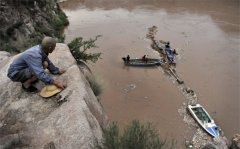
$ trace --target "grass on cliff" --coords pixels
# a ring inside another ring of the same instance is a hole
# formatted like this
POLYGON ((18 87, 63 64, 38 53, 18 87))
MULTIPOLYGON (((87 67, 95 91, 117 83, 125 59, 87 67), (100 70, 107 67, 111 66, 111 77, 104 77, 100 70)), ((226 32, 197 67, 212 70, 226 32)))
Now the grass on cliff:
POLYGON ((108 126, 104 131, 103 129, 103 138, 101 142, 97 142, 96 148, 99 149, 170 149, 174 148, 175 143, 174 141, 168 142, 165 138, 164 140, 160 139, 158 132, 154 126, 150 123, 145 124, 141 124, 138 120, 134 120, 125 128, 123 133, 121 134, 120 134, 118 126, 116 122, 114 122, 108 126))
MULTIPOLYGON (((100 57, 101 55, 101 53, 91 53, 87 51, 91 49, 91 48, 95 48, 97 47, 95 43, 99 36, 101 35, 99 35, 94 38, 96 39, 90 39, 85 41, 82 37, 78 37, 71 41, 68 45, 70 51, 77 62, 79 64, 83 63, 81 62, 83 61, 85 62, 90 61, 95 63, 100 57)), ((95 78, 91 77, 87 77, 87 79, 96 97, 102 93, 102 88, 101 86, 95 78)))
POLYGON ((90 85, 91 89, 92 89, 95 96, 99 96, 102 92, 102 86, 100 84, 95 78, 91 77, 87 77, 87 79, 90 85))
POLYGON ((55 12, 57 13, 57 17, 53 19, 53 22, 52 22, 55 29, 56 30, 61 33, 61 32, 64 28, 65 26, 69 25, 69 22, 66 15, 62 10, 59 9, 55 12))

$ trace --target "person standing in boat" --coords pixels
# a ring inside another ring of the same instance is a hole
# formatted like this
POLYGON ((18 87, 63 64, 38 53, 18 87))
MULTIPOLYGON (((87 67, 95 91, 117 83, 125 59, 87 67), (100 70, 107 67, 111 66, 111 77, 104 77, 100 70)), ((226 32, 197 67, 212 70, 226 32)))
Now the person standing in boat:
POLYGON ((176 49, 173 50, 173 55, 177 55, 176 49))
POLYGON ((168 41, 165 46, 165 48, 168 48, 169 50, 170 46, 170 42, 168 41))
POLYGON ((142 57, 142 61, 146 62, 147 64, 148 57, 147 59, 147 55, 145 55, 142 57))
POLYGON ((128 55, 127 54, 126 63, 129 63, 130 59, 130 56, 128 55))
POLYGON ((167 54, 168 56, 168 54, 172 54, 171 47, 170 46, 170 42, 168 42, 170 41, 166 42, 164 51, 166 55, 167 54))

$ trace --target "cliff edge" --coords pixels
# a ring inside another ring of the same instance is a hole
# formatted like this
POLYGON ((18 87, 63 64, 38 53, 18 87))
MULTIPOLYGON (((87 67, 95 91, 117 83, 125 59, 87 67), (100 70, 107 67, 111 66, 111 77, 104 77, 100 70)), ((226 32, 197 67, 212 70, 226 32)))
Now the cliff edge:
MULTIPOLYGON (((54 64, 60 68, 66 69, 66 72, 60 76, 52 76, 54 77, 58 77, 67 83, 68 87, 56 96, 46 99, 41 97, 37 94, 26 93, 21 87, 21 84, 10 81, 7 77, 7 70, 10 64, 16 56, 11 58, 7 53, 0 53, 0 60, 1 62, 0 69, 0 148, 14 147, 23 148, 79 148, 83 149, 94 148, 94 144, 96 140, 100 140, 102 136, 102 131, 101 127, 103 127, 106 121, 106 117, 100 104, 93 93, 84 75, 79 68, 66 45, 58 43, 55 50, 49 57, 54 64)), ((35 85, 40 89, 45 85, 40 81, 35 85)))

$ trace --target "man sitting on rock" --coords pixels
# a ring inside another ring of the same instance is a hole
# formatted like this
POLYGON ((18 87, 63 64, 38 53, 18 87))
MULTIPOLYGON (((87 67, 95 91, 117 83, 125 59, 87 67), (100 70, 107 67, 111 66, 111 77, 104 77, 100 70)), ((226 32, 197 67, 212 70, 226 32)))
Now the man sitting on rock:
POLYGON ((47 66, 47 69, 53 74, 61 74, 65 72, 65 70, 62 70, 58 68, 49 60, 48 55, 48 54, 52 53, 56 46, 56 40, 50 37, 45 37, 42 41, 41 45, 36 45, 25 51, 13 61, 8 70, 8 74, 7 75, 12 81, 16 82, 20 82, 22 83, 22 87, 25 91, 30 92, 36 92, 39 90, 35 87, 31 85, 39 79, 45 83, 48 84, 53 84, 62 89, 66 88, 62 81, 57 80, 50 77, 44 70, 47 66))

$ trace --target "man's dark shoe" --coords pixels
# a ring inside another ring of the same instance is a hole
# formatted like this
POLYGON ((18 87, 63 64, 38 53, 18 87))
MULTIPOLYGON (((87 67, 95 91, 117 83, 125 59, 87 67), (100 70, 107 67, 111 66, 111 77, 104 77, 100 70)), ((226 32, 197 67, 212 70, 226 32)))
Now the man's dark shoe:
POLYGON ((23 86, 25 85, 22 84, 22 88, 27 92, 36 93, 38 92, 38 89, 35 87, 31 85, 27 88, 23 86))

